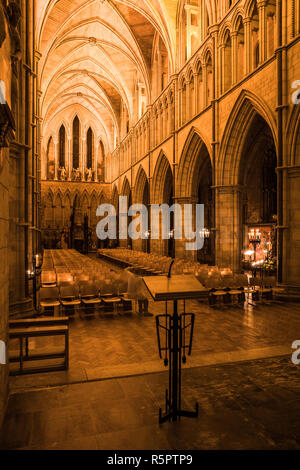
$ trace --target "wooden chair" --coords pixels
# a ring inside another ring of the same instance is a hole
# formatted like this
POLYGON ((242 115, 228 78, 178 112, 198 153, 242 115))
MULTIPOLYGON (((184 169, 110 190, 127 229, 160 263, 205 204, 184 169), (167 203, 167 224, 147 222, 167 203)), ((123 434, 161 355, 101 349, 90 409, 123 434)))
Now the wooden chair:
POLYGON ((79 291, 78 287, 74 284, 69 284, 71 285, 61 286, 60 289, 60 300, 63 307, 65 311, 68 315, 74 315, 76 306, 80 305, 81 301, 79 297, 79 291))
POLYGON ((99 296, 99 292, 95 284, 91 283, 92 282, 87 283, 83 283, 79 284, 79 288, 81 301, 83 305, 84 313, 87 315, 96 313, 95 312, 95 308, 97 304, 98 306, 102 302, 99 296))
POLYGON ((40 290, 40 305, 44 310, 45 314, 54 316, 55 307, 59 307, 59 311, 61 304, 59 298, 59 291, 57 287, 42 287, 40 290))

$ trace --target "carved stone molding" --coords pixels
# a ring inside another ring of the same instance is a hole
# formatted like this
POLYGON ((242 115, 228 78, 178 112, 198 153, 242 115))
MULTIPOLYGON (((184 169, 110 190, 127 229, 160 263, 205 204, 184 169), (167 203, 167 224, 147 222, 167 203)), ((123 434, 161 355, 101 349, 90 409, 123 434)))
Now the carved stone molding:
POLYGON ((0 148, 4 147, 8 147, 10 141, 14 138, 15 124, 11 111, 7 103, 3 104, 0 104, 0 148))
POLYGON ((1 4, 0 5, 0 49, 2 45, 6 38, 6 30, 5 25, 6 25, 4 12, 3 11, 1 4))
POLYGON ((9 143, 14 137, 15 125, 13 117, 10 109, 7 103, 3 104, 0 104, 0 171, 2 170, 4 154, 3 147, 8 147, 9 143))

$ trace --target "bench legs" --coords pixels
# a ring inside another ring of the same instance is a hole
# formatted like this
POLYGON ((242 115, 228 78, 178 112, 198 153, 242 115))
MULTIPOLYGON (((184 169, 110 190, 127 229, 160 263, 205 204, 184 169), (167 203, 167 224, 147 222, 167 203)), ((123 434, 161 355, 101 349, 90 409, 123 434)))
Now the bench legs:
POLYGON ((68 370, 69 368, 69 331, 67 331, 65 335, 65 369, 68 370))
MULTIPOLYGON (((51 355, 44 354, 46 355, 37 356, 29 357, 29 336, 19 336, 19 358, 14 358, 11 362, 19 362, 19 370, 13 373, 13 375, 34 372, 43 372, 55 370, 62 370, 62 366, 58 369, 54 366, 46 369, 34 370, 24 370, 24 361, 31 361, 36 359, 40 360, 45 359, 50 359, 51 355), (25 341, 25 356, 24 353, 24 339, 25 341)), ((69 330, 67 330, 64 335, 65 337, 64 365, 64 370, 69 370, 69 330)), ((55 359, 57 353, 53 353, 52 355, 55 359)), ((61 353, 62 358, 64 353, 61 353)))
POLYGON ((20 372, 22 375, 23 369, 23 337, 20 337, 20 372))

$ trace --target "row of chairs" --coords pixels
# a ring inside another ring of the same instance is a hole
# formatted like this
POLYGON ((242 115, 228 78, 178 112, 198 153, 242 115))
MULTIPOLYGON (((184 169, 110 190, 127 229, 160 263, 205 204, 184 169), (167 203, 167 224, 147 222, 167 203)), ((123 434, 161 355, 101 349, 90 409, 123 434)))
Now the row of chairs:
POLYGON ((87 283, 63 285, 59 287, 42 287, 40 290, 40 306, 44 309, 44 313, 48 315, 54 315, 54 309, 58 308, 60 313, 65 312, 63 313, 69 316, 73 316, 75 312, 76 308, 78 308, 86 314, 94 313, 96 307, 102 307, 106 311, 113 311, 118 307, 125 311, 132 310, 132 303, 127 297, 126 293, 116 296, 108 289, 106 289, 102 286, 101 292, 98 285, 90 282, 87 283))
POLYGON ((248 304, 250 299, 255 302, 264 301, 269 301, 273 300, 278 289, 276 287, 271 280, 270 285, 261 286, 256 278, 250 277, 246 275, 237 275, 234 281, 230 286, 230 282, 228 282, 227 287, 222 286, 210 288, 209 295, 209 303, 211 306, 219 304, 230 305, 234 303, 243 304, 247 300, 248 304))

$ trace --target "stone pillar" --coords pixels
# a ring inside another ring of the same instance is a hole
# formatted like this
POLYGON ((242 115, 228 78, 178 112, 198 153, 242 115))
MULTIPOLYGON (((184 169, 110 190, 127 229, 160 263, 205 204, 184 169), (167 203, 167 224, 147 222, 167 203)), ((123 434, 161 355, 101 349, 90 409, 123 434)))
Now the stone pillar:
POLYGON ((206 64, 203 64, 202 68, 203 78, 203 97, 202 104, 203 102, 203 107, 206 107, 208 104, 207 86, 207 75, 206 64))
POLYGON ((257 2, 259 18, 259 62, 261 63, 265 61, 267 56, 266 49, 267 44, 266 37, 267 28, 266 27, 266 1, 264 0, 262 1, 257 2))
MULTIPOLYGON (((0 319, 0 339, 8 346, 8 319, 9 305, 8 301, 9 297, 9 259, 8 255, 9 251, 8 247, 9 235, 9 193, 7 183, 9 176, 9 153, 7 149, 0 147, 0 169, 1 167, 0 180, 1 214, 0 227, 0 253, 1 259, 0 282, 0 306, 1 310, 0 319)), ((8 366, 0 365, 0 429, 2 423, 8 398, 8 366)))
POLYGON ((245 42, 245 75, 249 74, 251 69, 251 55, 252 57, 251 50, 251 19, 252 18, 248 17, 243 19, 244 28, 245 42))
POLYGON ((81 161, 81 180, 84 181, 85 179, 86 160, 86 137, 82 137, 82 144, 81 161))
POLYGON ((26 227, 25 223, 24 202, 24 169, 21 162, 24 160, 24 148, 16 143, 11 143, 10 148, 10 173, 9 177, 10 181, 9 204, 10 228, 9 227, 10 237, 10 250, 9 248, 10 258, 9 289, 9 305, 10 315, 13 316, 32 311, 32 299, 28 297, 25 291, 25 277, 26 279, 25 266, 26 249, 25 244, 25 231, 26 227))
POLYGON ((239 186, 222 186, 214 188, 216 192, 215 199, 216 221, 216 242, 215 247, 216 253, 216 265, 220 267, 228 267, 237 273, 240 269, 242 243, 241 196, 242 188, 239 186))
POLYGON ((231 33, 232 49, 232 84, 235 84, 237 81, 237 52, 238 54, 237 45, 237 32, 235 31, 231 33))
POLYGON ((300 254, 300 211, 299 207, 300 189, 300 166, 294 166, 292 167, 284 168, 278 171, 283 171, 283 204, 284 222, 282 226, 278 226, 276 229, 282 231, 282 264, 283 268, 282 277, 282 282, 280 285, 284 290, 280 293, 279 297, 286 300, 300 300, 300 266, 299 262, 300 254))
POLYGON ((187 122, 189 121, 191 116, 190 97, 190 81, 187 81, 186 84, 186 100, 185 107, 186 109, 185 114, 186 118, 185 121, 187 122))
POLYGON ((99 152, 99 139, 94 138, 94 156, 93 160, 94 172, 94 181, 97 182, 98 182, 98 170, 99 152))
POLYGON ((193 250, 186 250, 186 243, 189 243, 194 240, 188 240, 185 236, 185 230, 184 223, 185 225, 184 212, 184 204, 191 204, 193 207, 193 228, 195 231, 196 225, 195 217, 196 213, 195 210, 197 199, 190 197, 178 197, 174 199, 174 203, 179 204, 182 210, 182 239, 175 239, 175 258, 183 258, 191 260, 197 260, 197 252, 193 250))
POLYGON ((53 138, 54 148, 54 152, 55 170, 55 175, 54 179, 57 180, 58 180, 58 171, 59 163, 58 146, 58 140, 56 139, 54 140, 53 138))
POLYGON ((219 48, 219 55, 220 61, 219 59, 220 67, 220 75, 221 80, 219 85, 220 91, 222 94, 225 90, 225 46, 223 43, 219 48))
POLYGON ((72 150, 71 152, 72 144, 72 140, 71 136, 68 136, 67 141, 68 149, 68 153, 67 158, 68 166, 67 170, 68 180, 71 180, 72 168, 72 150))
POLYGON ((188 60, 191 56, 191 7, 192 9, 191 5, 186 4, 184 8, 185 8, 186 12, 186 42, 187 52, 187 56, 188 57, 184 58, 184 63, 186 58, 188 60))
POLYGON ((200 113, 199 104, 199 99, 198 92, 199 94, 198 79, 198 73, 195 73, 194 76, 194 99, 195 115, 198 115, 199 111, 200 113))

